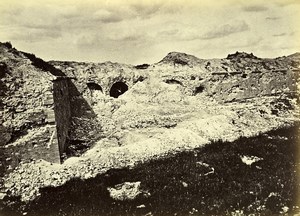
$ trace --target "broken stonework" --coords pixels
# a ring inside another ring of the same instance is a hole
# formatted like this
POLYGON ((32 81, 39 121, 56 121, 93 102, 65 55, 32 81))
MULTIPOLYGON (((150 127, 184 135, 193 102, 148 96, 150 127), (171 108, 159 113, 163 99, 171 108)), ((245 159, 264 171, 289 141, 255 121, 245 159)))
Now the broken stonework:
MULTIPOLYGON (((0 44, 0 63, 1 77, 0 84, 1 90, 0 113, 1 118, 0 123, 0 146, 2 146, 1 153, 10 156, 10 160, 3 162, 8 170, 13 169, 19 162, 23 162, 40 159, 44 159, 50 162, 60 163, 60 154, 58 145, 65 142, 60 140, 63 135, 61 134, 63 130, 57 124, 57 120, 61 111, 55 112, 54 108, 58 106, 59 97, 54 92, 60 91, 59 88, 64 92, 66 91, 59 86, 53 85, 53 82, 56 78, 55 72, 44 67, 49 64, 37 58, 33 55, 21 52, 9 47, 0 44)), ((68 99, 64 98, 64 104, 68 104, 68 99)), ((63 132, 65 137, 67 132, 63 132)), ((64 119, 64 122, 69 122, 64 119)))
MULTIPOLYGON (((19 51, 11 47, 0 43, 0 147, 13 156, 10 163, 12 169, 21 161, 43 159, 50 162, 59 163, 62 155, 66 152, 72 155, 77 151, 82 152, 100 140, 109 140, 102 145, 120 146, 147 138, 168 129, 179 127, 184 120, 192 116, 197 110, 197 119, 206 115, 219 115, 218 110, 208 109, 199 110, 199 106, 209 102, 218 105, 235 102, 243 102, 262 97, 280 98, 280 107, 277 102, 270 104, 274 108, 270 109, 269 104, 262 106, 261 114, 281 116, 282 107, 289 109, 296 103, 293 98, 298 98, 297 87, 299 68, 299 54, 273 59, 262 59, 246 53, 236 53, 222 59, 200 59, 194 56, 175 52, 170 53, 161 61, 151 65, 137 66, 107 62, 103 63, 65 62, 55 61, 45 62, 31 54, 19 51), (75 152, 70 153, 73 148, 75 152)), ((192 126, 195 122, 191 121, 185 124, 192 126)), ((219 137, 217 132, 210 137, 219 137)), ((242 133, 247 135, 247 131, 242 131, 242 133)), ((240 121, 236 117, 235 122, 240 121)))

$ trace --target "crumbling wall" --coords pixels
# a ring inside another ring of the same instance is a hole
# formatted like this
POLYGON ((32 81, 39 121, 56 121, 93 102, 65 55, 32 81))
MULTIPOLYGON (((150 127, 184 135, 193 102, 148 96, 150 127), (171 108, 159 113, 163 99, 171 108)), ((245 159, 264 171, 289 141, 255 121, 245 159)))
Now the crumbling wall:
POLYGON ((90 98, 89 98, 91 94, 88 94, 82 86, 82 90, 80 92, 80 84, 75 80, 69 80, 68 86, 69 90, 69 99, 71 108, 70 113, 71 118, 70 121, 69 136, 69 140, 70 144, 84 143, 87 144, 93 142, 101 136, 101 126, 97 118, 97 116, 93 110, 90 103, 90 98))
POLYGON ((274 95, 282 93, 292 93, 296 91, 296 75, 294 71, 290 70, 282 70, 280 71, 275 71, 265 72, 253 71, 249 73, 216 73, 212 74, 211 78, 204 82, 204 88, 208 95, 214 97, 217 101, 224 102, 236 101, 261 96, 274 95))
POLYGON ((53 89, 51 80, 55 77, 50 73, 34 66, 31 60, 27 58, 24 54, 11 47, 0 45, 0 98, 0 154, 5 155, 4 160, 0 163, 6 166, 5 169, 12 169, 21 161, 28 161, 42 159, 52 162, 59 163, 60 159, 56 134, 54 106, 53 89))
POLYGON ((71 145, 74 144, 79 146, 82 144, 87 146, 103 136, 102 126, 99 119, 102 114, 99 110, 94 108, 102 94, 110 96, 111 87, 118 82, 124 82, 129 88, 133 86, 135 82, 143 80, 145 76, 138 75, 143 72, 135 73, 135 72, 139 71, 132 66, 125 66, 120 64, 108 62, 104 63, 91 63, 69 62, 50 62, 58 69, 62 71, 67 77, 74 77, 74 79, 70 80, 69 87, 69 92, 71 111, 71 120, 68 140, 71 145))
POLYGON ((7 167, 3 169, 9 171, 15 168, 21 161, 26 162, 42 159, 54 163, 60 163, 60 158, 58 142, 56 133, 56 129, 55 125, 50 125, 35 129, 29 131, 28 134, 21 139, 13 143, 9 144, 4 148, 0 149, 0 153, 4 155, 5 160, 1 161, 2 165, 7 167))
MULTIPOLYGON (((242 100, 249 98, 275 94, 294 92, 296 83, 293 72, 288 70, 292 65, 285 60, 274 60, 257 58, 253 54, 241 53, 230 55, 225 59, 213 59, 209 60, 199 59, 189 55, 177 53, 170 53, 169 57, 156 64, 151 65, 134 66, 109 62, 101 63, 67 62, 49 62, 69 77, 75 77, 71 81, 69 89, 71 112, 71 120, 69 134, 69 140, 71 144, 86 143, 91 143, 101 137, 103 133, 101 122, 110 122, 104 118, 109 119, 110 116, 117 108, 113 105, 123 101, 114 99, 109 97, 111 88, 115 83, 120 82, 125 83, 129 89, 137 82, 153 78, 179 88, 186 95, 192 96, 203 95, 211 97, 215 99, 219 102, 226 102, 242 100)), ((113 130, 114 125, 109 123, 109 130, 104 128, 105 131, 113 130)), ((123 89, 115 89, 118 91, 123 89)))
POLYGON ((73 62, 67 62, 51 61, 50 64, 54 65, 58 69, 64 72, 67 76, 77 78, 72 81, 77 89, 84 97, 89 104, 91 100, 90 88, 89 90, 88 85, 89 83, 93 83, 101 86, 103 94, 110 95, 110 90, 113 84, 117 82, 124 82, 130 88, 137 82, 145 79, 145 75, 144 71, 139 70, 132 66, 128 65, 109 62, 101 63, 95 63, 73 62))

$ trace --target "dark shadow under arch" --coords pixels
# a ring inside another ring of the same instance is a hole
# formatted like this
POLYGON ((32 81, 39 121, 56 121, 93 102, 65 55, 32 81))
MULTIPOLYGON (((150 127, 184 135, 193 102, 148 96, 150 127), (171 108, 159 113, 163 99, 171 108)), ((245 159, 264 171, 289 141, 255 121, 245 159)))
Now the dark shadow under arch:
POLYGON ((128 86, 123 82, 117 82, 113 84, 110 90, 110 96, 112 97, 117 98, 128 90, 128 86))
POLYGON ((103 92, 102 87, 99 85, 93 82, 90 82, 88 83, 87 84, 88 87, 91 91, 96 90, 103 92))

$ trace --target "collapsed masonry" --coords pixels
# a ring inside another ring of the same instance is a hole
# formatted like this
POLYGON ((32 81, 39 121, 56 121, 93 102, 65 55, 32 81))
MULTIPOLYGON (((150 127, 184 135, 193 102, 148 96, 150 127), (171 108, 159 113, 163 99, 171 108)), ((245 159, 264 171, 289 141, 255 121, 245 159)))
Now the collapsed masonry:
POLYGON ((70 121, 70 112, 68 86, 69 80, 61 76, 63 74, 43 61, 30 54, 17 51, 8 43, 0 44, 1 75, 0 80, 0 94, 1 98, 0 103, 0 142, 1 164, 9 164, 11 169, 17 165, 21 161, 26 161, 36 159, 44 159, 51 162, 60 163, 60 153, 66 149, 65 145, 70 121))
POLYGON ((97 99, 97 95, 106 95, 116 99, 137 83, 153 77, 170 85, 178 85, 182 87, 186 95, 193 96, 201 94, 214 99, 220 103, 238 101, 260 96, 283 94, 294 94, 297 90, 297 83, 299 71, 299 58, 293 59, 287 58, 266 60, 257 58, 252 55, 241 53, 230 55, 225 59, 217 60, 204 60, 184 54, 170 53, 159 63, 152 65, 133 66, 108 62, 102 63, 53 62, 47 63, 31 54, 21 52, 4 43, 0 45, 0 94, 1 98, 0 109, 1 120, 0 125, 0 147, 5 145, 5 152, 10 159, 9 163, 13 168, 21 161, 36 159, 42 159, 59 164, 63 155, 67 150, 70 144, 79 146, 92 143, 102 137, 102 126, 99 120, 101 114, 93 106, 97 99))

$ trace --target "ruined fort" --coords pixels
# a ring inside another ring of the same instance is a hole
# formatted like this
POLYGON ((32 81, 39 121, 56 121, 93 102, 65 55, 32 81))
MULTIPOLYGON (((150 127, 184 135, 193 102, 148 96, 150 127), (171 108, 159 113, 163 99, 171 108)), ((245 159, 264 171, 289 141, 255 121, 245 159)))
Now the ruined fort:
MULTIPOLYGON (((297 82, 299 71, 300 54, 298 54, 270 59, 259 58, 251 54, 240 52, 228 55, 227 58, 206 60, 182 53, 171 52, 159 62, 151 65, 145 64, 136 66, 109 62, 101 63, 69 62, 52 61, 46 62, 32 54, 19 51, 9 43, 0 43, 0 50, 0 120, 0 145, 5 147, 13 156, 9 159, 11 166, 16 166, 19 162, 40 159, 59 164, 73 148, 78 151, 86 149, 96 141, 105 138, 110 137, 116 127, 128 129, 125 124, 111 123, 104 125, 103 121, 109 122, 110 115, 102 112, 113 113, 122 105, 122 98, 129 91, 135 91, 141 83, 145 83, 144 95, 149 91, 154 91, 152 85, 153 81, 161 83, 166 88, 173 86, 181 91, 183 96, 194 97, 198 100, 204 100, 208 98, 220 104, 242 102, 254 98, 268 96, 278 96, 297 97, 297 82)), ((169 100, 176 100, 177 95, 169 94, 169 100)))

